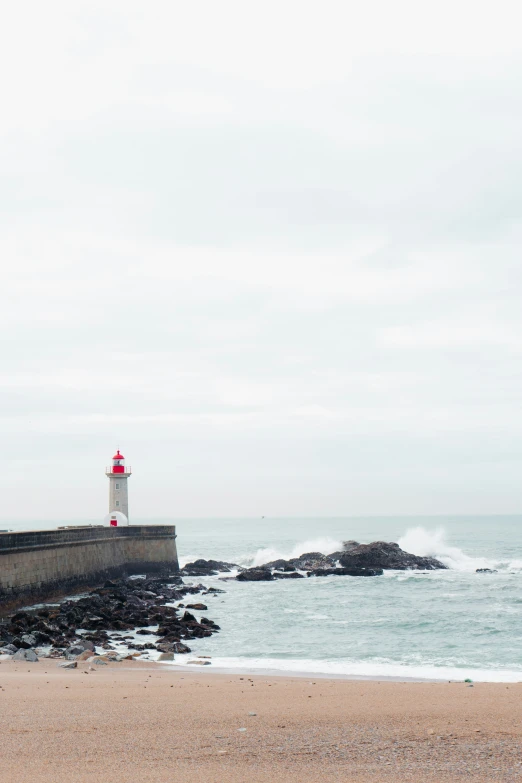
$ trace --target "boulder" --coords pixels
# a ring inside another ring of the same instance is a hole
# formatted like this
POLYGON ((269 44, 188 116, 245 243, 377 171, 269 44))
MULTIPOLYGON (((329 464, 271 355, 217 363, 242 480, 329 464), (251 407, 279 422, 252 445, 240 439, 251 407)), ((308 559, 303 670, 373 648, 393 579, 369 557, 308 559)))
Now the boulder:
POLYGON ((165 654, 174 652, 174 643, 165 642, 161 642, 157 644, 156 645, 156 649, 160 652, 165 654))
POLYGON ((80 656, 83 652, 87 650, 93 652, 95 649, 94 643, 86 640, 78 640, 72 645, 68 647, 65 651, 65 657, 70 660, 74 659, 80 656))
POLYGON ((495 569, 483 568, 478 568, 480 569, 476 569, 476 573, 497 573, 497 570, 495 569))
POLYGON ((272 573, 268 568, 263 567, 261 568, 252 568, 246 569, 236 576, 236 580, 241 581, 270 581, 275 579, 272 573))
POLYGON ((93 651, 89 649, 85 650, 81 653, 81 654, 77 656, 76 660, 80 662, 86 661, 92 658, 93 656, 93 651))
POLYGON ((181 574, 189 576, 203 576, 216 575, 220 572, 229 572, 233 570, 241 570, 241 567, 236 564, 213 560, 199 559, 191 563, 187 563, 181 570, 181 574))
POLYGON ((58 667, 66 669, 73 669, 77 668, 78 665, 76 661, 71 661, 67 662, 58 664, 58 667))
POLYGON ((361 544, 344 553, 339 560, 341 568, 363 568, 393 570, 404 570, 408 569, 419 570, 427 570, 446 569, 445 565, 434 558, 417 556, 402 550, 397 543, 389 542, 375 542, 368 544, 361 544))
POLYGON ((189 653, 191 652, 191 648, 184 644, 180 642, 174 642, 172 646, 173 648, 173 652, 175 653, 182 654, 189 653))
POLYGON ((37 639, 35 635, 31 633, 21 635, 21 640, 23 648, 34 648, 37 644, 37 639))
POLYGON ((38 658, 34 650, 30 649, 19 649, 13 656, 13 660, 17 661, 38 662, 38 658))
POLYGON ((206 611, 209 609, 208 608, 205 604, 201 603, 196 603, 192 604, 187 604, 185 608, 195 610, 202 611, 206 611))

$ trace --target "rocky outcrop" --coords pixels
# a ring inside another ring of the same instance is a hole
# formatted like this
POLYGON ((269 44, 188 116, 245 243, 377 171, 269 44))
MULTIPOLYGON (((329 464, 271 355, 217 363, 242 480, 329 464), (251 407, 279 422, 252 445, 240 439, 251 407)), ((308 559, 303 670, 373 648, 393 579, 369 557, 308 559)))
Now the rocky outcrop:
POLYGON ((246 569, 236 576, 236 580, 241 581, 269 581, 274 580, 275 577, 273 576, 272 571, 268 568, 264 567, 256 568, 252 568, 246 569))
POLYGON ((213 560, 199 559, 191 563, 187 563, 180 572, 184 576, 207 576, 216 575, 221 572, 229 572, 235 570, 241 571, 242 567, 236 564, 213 560))
POLYGON ((375 542, 368 544, 361 544, 342 554, 339 560, 340 566, 344 568, 363 568, 393 570, 427 570, 446 569, 445 565, 434 558, 417 556, 402 550, 398 544, 390 542, 375 542))
POLYGON ((317 552, 306 553, 296 558, 274 560, 254 569, 248 569, 237 578, 241 581, 263 581, 273 578, 282 579, 299 577, 299 571, 306 571, 308 576, 375 576, 382 575, 384 569, 404 570, 408 569, 423 570, 446 569, 445 565, 436 559, 429 557, 422 557, 405 552, 396 543, 376 542, 361 545, 358 541, 348 540, 343 542, 343 549, 328 555, 317 552))

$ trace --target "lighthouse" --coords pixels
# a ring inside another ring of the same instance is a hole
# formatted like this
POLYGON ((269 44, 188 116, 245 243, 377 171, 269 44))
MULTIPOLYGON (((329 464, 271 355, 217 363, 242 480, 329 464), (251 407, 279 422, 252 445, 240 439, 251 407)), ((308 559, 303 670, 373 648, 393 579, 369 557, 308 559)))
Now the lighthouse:
POLYGON ((109 514, 119 512, 125 516, 128 522, 129 513, 128 510, 128 490, 127 481, 131 473, 131 468, 125 466, 125 459, 119 450, 112 459, 112 465, 106 469, 106 474, 109 479, 109 514))

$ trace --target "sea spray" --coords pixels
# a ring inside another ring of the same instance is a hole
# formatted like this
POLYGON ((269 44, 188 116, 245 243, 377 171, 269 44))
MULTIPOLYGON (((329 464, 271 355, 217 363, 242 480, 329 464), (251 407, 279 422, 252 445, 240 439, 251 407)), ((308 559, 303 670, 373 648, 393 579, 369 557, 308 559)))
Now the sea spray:
POLYGON ((247 558, 248 562, 252 567, 259 566, 277 559, 283 559, 288 560, 309 552, 320 552, 324 554, 328 554, 342 550, 343 546, 342 542, 331 537, 327 536, 309 539, 296 543, 290 551, 283 552, 275 548, 270 547, 258 549, 253 557, 247 558))
POLYGON ((446 531, 442 528, 431 531, 419 526, 414 528, 410 528, 398 541, 399 546, 404 550, 416 555, 433 557, 439 560, 449 568, 461 571, 475 571, 479 568, 494 568, 498 566, 498 562, 482 557, 473 557, 466 554, 459 548, 448 544, 446 540, 446 531))

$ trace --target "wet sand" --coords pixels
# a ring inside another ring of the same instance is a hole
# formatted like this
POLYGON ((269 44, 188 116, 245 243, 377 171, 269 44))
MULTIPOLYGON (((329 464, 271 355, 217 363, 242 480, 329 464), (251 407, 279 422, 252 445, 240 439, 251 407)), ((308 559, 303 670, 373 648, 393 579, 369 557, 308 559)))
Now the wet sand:
POLYGON ((210 783, 235 783, 283 781, 306 783, 338 781, 359 783, 477 781, 520 781, 522 775, 522 684, 411 683, 360 681, 212 673, 207 670, 183 671, 170 667, 131 662, 92 667, 81 663, 76 670, 58 669, 56 661, 43 659, 35 664, 0 662, 0 783, 135 783, 191 781, 210 783))

